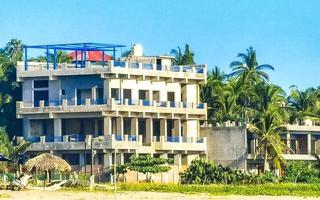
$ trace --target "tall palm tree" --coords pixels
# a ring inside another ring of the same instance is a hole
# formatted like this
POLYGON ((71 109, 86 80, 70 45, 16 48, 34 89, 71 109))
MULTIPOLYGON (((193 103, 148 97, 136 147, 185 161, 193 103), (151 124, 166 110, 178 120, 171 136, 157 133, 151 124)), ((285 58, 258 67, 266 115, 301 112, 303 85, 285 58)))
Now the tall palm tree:
POLYGON ((6 45, 4 49, 4 53, 9 57, 11 61, 15 62, 17 61, 21 61, 23 57, 23 44, 21 40, 15 39, 11 39, 6 45))
POLYGON ((233 77, 237 77, 242 84, 248 81, 254 82, 254 83, 262 81, 266 81, 266 83, 269 79, 269 78, 268 74, 263 70, 269 69, 270 70, 274 70, 274 69, 271 65, 267 64, 265 64, 259 65, 256 56, 256 51, 251 47, 249 47, 246 54, 242 53, 239 53, 238 56, 241 60, 242 61, 235 61, 231 62, 230 67, 233 71, 229 76, 233 77))
POLYGON ((231 62, 230 67, 233 71, 228 76, 236 79, 237 87, 237 102, 241 107, 241 120, 246 123, 248 123, 250 116, 248 116, 254 108, 255 104, 254 99, 256 94, 253 90, 254 85, 260 83, 267 83, 269 79, 268 75, 265 71, 266 69, 275 70, 272 66, 268 64, 259 65, 256 56, 256 51, 251 47, 249 47, 246 54, 242 53, 239 53, 238 56, 242 61, 235 61, 231 62))

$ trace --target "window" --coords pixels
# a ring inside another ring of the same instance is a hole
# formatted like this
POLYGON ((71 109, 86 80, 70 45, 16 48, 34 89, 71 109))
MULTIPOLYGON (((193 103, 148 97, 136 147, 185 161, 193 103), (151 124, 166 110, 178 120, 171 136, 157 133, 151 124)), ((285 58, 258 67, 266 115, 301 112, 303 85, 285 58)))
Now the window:
POLYGON ((34 80, 34 88, 48 88, 48 80, 34 80))
POLYGON ((67 161, 70 165, 79 165, 80 158, 79 160, 79 154, 62 154, 62 158, 67 161))
POLYGON ((167 92, 167 101, 175 102, 173 101, 175 101, 175 93, 173 92, 167 92))
POLYGON ((115 100, 119 100, 120 96, 119 93, 120 95, 119 89, 117 88, 111 88, 111 98, 114 98, 115 100))
POLYGON ((63 88, 61 91, 61 95, 65 95, 65 90, 63 88))
POLYGON ((142 100, 146 100, 147 98, 147 90, 139 90, 139 99, 142 100))

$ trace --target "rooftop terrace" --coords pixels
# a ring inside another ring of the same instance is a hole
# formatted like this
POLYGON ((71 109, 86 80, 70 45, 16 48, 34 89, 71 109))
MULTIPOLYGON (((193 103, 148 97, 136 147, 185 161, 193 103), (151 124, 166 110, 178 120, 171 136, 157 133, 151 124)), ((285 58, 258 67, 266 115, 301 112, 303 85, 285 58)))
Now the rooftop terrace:
POLYGON ((164 56, 156 56, 152 57, 148 56, 134 56, 134 58, 125 57, 121 57, 122 49, 126 45, 113 44, 91 43, 73 43, 71 44, 39 45, 31 46, 24 46, 25 55, 24 62, 18 62, 17 71, 17 80, 22 82, 23 78, 32 77, 48 77, 53 80, 55 76, 78 75, 82 75, 101 74, 102 77, 108 76, 107 74, 121 75, 126 76, 142 76, 143 80, 148 78, 160 80, 163 79, 174 81, 184 79, 185 82, 194 80, 196 81, 205 82, 206 78, 206 65, 187 65, 181 66, 171 65, 172 57, 164 56), (45 50, 45 58, 41 62, 28 59, 29 51, 33 49, 39 50, 45 50), (68 53, 74 53, 74 55, 80 55, 74 57, 75 59, 71 63, 63 62, 59 62, 57 57, 60 50, 66 51, 68 53), (89 52, 99 51, 101 55, 101 61, 90 61, 87 56, 89 52), (105 60, 106 56, 110 54, 112 55, 111 60, 105 60), (158 63, 158 59, 166 60, 160 64, 158 63))

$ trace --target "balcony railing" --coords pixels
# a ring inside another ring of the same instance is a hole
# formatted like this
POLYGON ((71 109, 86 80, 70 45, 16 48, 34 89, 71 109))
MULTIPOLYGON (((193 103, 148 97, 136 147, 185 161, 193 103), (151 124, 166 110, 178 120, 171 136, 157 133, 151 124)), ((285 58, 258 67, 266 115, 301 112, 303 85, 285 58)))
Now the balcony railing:
POLYGON ((178 65, 172 66, 162 65, 147 63, 135 63, 119 61, 113 61, 113 60, 106 63, 94 62, 86 61, 82 67, 80 67, 74 63, 56 63, 56 67, 54 67, 52 63, 36 62, 28 62, 28 69, 26 70, 24 67, 24 63, 22 62, 19 63, 19 66, 23 67, 23 69, 19 69, 19 71, 37 71, 56 70, 80 69, 89 68, 109 68, 109 69, 113 67, 118 68, 128 68, 132 69, 153 70, 160 71, 179 72, 194 73, 201 74, 205 74, 205 65, 181 65, 183 66, 178 65))
POLYGON ((75 99, 68 99, 48 101, 40 100, 39 102, 29 101, 23 101, 19 103, 23 104, 20 106, 24 108, 41 107, 52 107, 65 106, 79 106, 102 105, 106 105, 110 106, 113 103, 117 105, 140 106, 147 106, 174 108, 180 108, 201 109, 205 109, 207 104, 203 103, 197 103, 199 104, 188 102, 184 102, 162 101, 155 101, 145 100, 123 99, 113 99, 113 98, 109 100, 105 99, 80 99, 76 101, 75 99))
MULTIPOLYGON (((88 140, 87 138, 92 136, 91 135, 77 134, 69 134, 71 135, 53 136, 52 135, 46 136, 30 136, 24 139, 27 141, 31 143, 40 143, 61 142, 84 142, 88 140)), ((179 143, 204 143, 204 138, 195 137, 175 136, 153 136, 153 142, 158 142, 179 143)), ((143 139, 142 138, 138 139, 137 135, 128 135, 114 134, 110 135, 102 136, 95 137, 99 139, 98 141, 108 141, 113 140, 117 142, 125 141, 136 142, 137 142, 143 139)), ((139 137, 143 137, 140 134, 139 137)))

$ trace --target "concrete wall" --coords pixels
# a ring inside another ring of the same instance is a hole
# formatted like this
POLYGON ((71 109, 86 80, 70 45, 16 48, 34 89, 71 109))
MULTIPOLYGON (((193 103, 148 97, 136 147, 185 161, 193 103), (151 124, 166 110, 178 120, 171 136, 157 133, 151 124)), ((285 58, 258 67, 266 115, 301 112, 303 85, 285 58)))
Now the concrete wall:
POLYGON ((32 102, 33 98, 33 80, 31 79, 26 79, 26 81, 25 79, 23 83, 22 81, 22 89, 23 93, 22 96, 22 100, 25 102, 32 102))
POLYGON ((224 166, 229 166, 233 168, 246 169, 247 144, 246 127, 202 127, 200 132, 202 137, 207 137, 207 143, 208 159, 214 161, 218 164, 222 164, 224 166))
POLYGON ((61 89, 64 89, 66 94, 64 97, 66 99, 74 99, 76 95, 76 89, 90 89, 96 86, 96 87, 103 88, 103 79, 102 79, 98 76, 69 76, 71 77, 66 77, 60 78, 61 84, 61 89))

